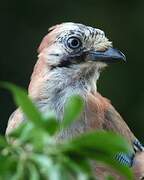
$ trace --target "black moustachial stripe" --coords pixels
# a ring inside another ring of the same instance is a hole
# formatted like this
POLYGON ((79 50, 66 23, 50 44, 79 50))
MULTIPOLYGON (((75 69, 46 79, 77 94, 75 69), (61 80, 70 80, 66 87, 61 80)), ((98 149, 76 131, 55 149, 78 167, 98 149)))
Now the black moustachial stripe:
POLYGON ((77 64, 81 63, 85 61, 86 53, 82 52, 84 53, 80 53, 76 55, 70 55, 72 56, 68 55, 70 56, 64 56, 63 59, 61 59, 60 63, 56 66, 59 67, 68 67, 73 64, 77 64))
MULTIPOLYGON (((79 64, 85 62, 86 57, 87 53, 86 50, 85 52, 83 48, 79 53, 75 54, 68 55, 62 56, 64 57, 60 60, 59 64, 52 66, 51 69, 53 69, 57 67, 70 67, 70 65, 75 64, 79 64)), ((59 55, 57 54, 51 54, 57 56, 59 55)))

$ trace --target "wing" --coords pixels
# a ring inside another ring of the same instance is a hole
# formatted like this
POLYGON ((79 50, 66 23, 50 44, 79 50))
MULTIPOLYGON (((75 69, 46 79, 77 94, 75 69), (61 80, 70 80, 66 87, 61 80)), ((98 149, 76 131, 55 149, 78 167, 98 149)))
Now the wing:
MULTIPOLYGON (((131 165, 134 172, 135 178, 136 179, 140 179, 144 178, 144 146, 139 142, 130 129, 123 119, 113 106, 111 105, 110 101, 103 97, 99 94, 98 93, 94 93, 94 94, 90 93, 87 97, 86 106, 86 112, 85 110, 86 117, 88 124, 90 130, 97 129, 112 131, 117 133, 121 135, 126 138, 131 145, 133 150, 134 150, 134 153, 130 154, 124 154, 120 153, 116 155, 116 158, 121 164, 126 165, 131 167, 131 165)), ((124 179, 116 173, 111 170, 110 168, 100 164, 97 164, 94 169, 95 169, 96 174, 99 179, 102 179, 109 174, 113 175, 118 179, 124 179)))
POLYGON ((133 144, 133 143, 136 139, 132 132, 129 128, 128 126, 120 115, 116 110, 111 104, 109 100, 101 96, 101 95, 97 93, 93 94, 91 93, 87 96, 86 109, 86 118, 90 129, 99 129, 103 130, 112 131, 119 134, 123 136, 127 139, 129 143, 133 144))

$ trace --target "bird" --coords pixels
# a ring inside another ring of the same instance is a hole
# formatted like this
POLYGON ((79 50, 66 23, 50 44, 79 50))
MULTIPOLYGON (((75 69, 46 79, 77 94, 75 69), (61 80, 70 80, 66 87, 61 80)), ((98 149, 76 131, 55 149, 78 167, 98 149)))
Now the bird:
MULTIPOLYGON (((58 136, 60 140, 72 138, 80 134, 91 131, 96 130, 112 131, 124 137, 132 147, 133 153, 129 155, 121 153, 117 154, 116 159, 122 164, 127 165, 133 169, 135 175, 135 179, 142 179, 144 176, 144 147, 135 136, 121 116, 114 107, 109 99, 102 96, 97 89, 97 82, 103 69, 104 69, 111 64, 126 61, 125 55, 119 50, 113 47, 112 43, 106 36, 103 30, 82 24, 70 22, 63 22, 65 23, 58 24, 49 28, 48 33, 43 39, 38 49, 38 59, 34 67, 30 82, 28 89, 28 93, 41 112, 44 113, 49 109, 54 111, 58 119, 63 119, 64 107, 67 100, 70 96, 77 95, 81 96, 84 101, 84 109, 79 119, 73 123, 70 127, 65 130, 62 130, 58 136)), ((6 135, 7 135, 22 123, 25 119, 24 115, 18 107, 12 114, 9 119, 6 131, 6 135)), ((104 179, 106 174, 111 171, 106 167, 96 165, 95 170, 98 179, 104 179)), ((117 179, 124 179, 119 175, 114 174, 117 179)))

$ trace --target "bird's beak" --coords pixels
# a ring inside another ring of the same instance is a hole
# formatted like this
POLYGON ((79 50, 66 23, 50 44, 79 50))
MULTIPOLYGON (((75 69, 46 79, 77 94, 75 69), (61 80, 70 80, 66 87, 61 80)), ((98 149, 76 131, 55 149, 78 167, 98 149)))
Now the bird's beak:
POLYGON ((120 51, 116 49, 109 47, 111 48, 109 48, 105 51, 89 51, 88 58, 93 61, 95 61, 104 62, 108 64, 111 63, 122 61, 126 61, 126 58, 124 54, 120 51))

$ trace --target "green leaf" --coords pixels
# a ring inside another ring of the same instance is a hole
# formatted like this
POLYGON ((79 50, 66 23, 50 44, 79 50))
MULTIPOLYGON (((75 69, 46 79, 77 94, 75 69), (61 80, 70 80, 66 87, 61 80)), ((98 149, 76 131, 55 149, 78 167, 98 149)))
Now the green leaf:
MULTIPOLYGON (((74 180, 73 176, 72 176, 65 166, 63 164, 59 164, 58 167, 56 164, 58 173, 59 177, 58 175, 58 180, 74 180)), ((51 176, 51 180, 54 180, 52 178, 54 177, 51 176)))
POLYGON ((88 180, 92 179, 91 180, 95 178, 92 178, 92 172, 90 164, 87 159, 83 157, 82 159, 77 159, 77 158, 75 159, 64 156, 62 158, 63 166, 65 166, 65 171, 68 172, 70 172, 68 173, 72 176, 70 177, 76 177, 72 179, 84 180, 88 180))
POLYGON ((4 147, 8 146, 8 144, 5 137, 1 136, 0 137, 0 151, 1 149, 2 148, 6 148, 4 147))
POLYGON ((30 180, 40 180, 40 175, 38 171, 38 170, 34 164, 29 162, 27 166, 28 166, 29 172, 29 176, 30 180))
POLYGON ((115 180, 115 178, 111 176, 109 176, 104 179, 106 180, 115 180))
MULTIPOLYGON (((29 123, 24 123, 11 133, 10 137, 19 138, 18 142, 21 142, 18 144, 8 144, 4 138, 0 136, 0 148, 1 152, 4 152, 3 149, 9 150, 7 154, 6 153, 0 154, 0 170, 1 172, 0 177, 13 177, 13 179, 21 179, 27 177, 27 172, 31 172, 28 174, 28 178, 30 174, 30 179, 41 179, 41 174, 43 179, 58 180, 75 179, 77 178, 78 180, 89 179, 92 177, 89 162, 89 160, 95 160, 102 163, 109 165, 119 172, 123 174, 127 179, 132 180, 132 174, 129 168, 125 166, 120 165, 114 158, 117 152, 132 152, 129 146, 125 140, 119 136, 113 133, 104 132, 91 132, 83 134, 70 140, 59 143, 54 140, 55 136, 49 136, 54 134, 59 128, 59 124, 55 117, 53 113, 42 114, 33 103, 24 90, 14 85, 7 83, 3 83, 3 86, 10 90, 13 93, 15 101, 22 110, 26 116, 30 121, 29 123), (25 154, 28 159, 26 159, 19 161, 20 159, 21 152, 25 154), (21 161, 25 162, 22 165, 21 161), (65 161, 66 158, 69 161, 65 161)), ((70 98, 65 107, 64 116, 61 127, 66 129, 73 121, 77 119, 81 112, 84 105, 82 100, 79 96, 75 96, 70 98)))
POLYGON ((52 134, 58 129, 58 124, 53 116, 48 118, 44 117, 43 116, 38 109, 34 104, 31 99, 27 96, 27 92, 23 89, 12 84, 8 83, 4 82, 6 83, 2 83, 2 86, 8 89, 12 92, 14 99, 17 105, 21 107, 22 110, 28 119, 36 125, 36 126, 45 130, 49 133, 52 134))
POLYGON ((82 134, 75 138, 66 142, 65 141, 66 148, 74 150, 81 150, 83 147, 83 152, 86 151, 91 151, 91 153, 95 153, 95 150, 99 150, 99 152, 106 152, 110 153, 123 152, 130 152, 131 150, 130 146, 126 141, 125 139, 120 136, 116 134, 111 132, 99 131, 92 131, 94 132, 89 132, 82 134))
POLYGON ((17 169, 15 173, 14 172, 14 176, 11 177, 11 180, 21 180, 19 179, 24 180, 24 166, 22 162, 23 161, 19 161, 17 165, 17 169))
POLYGON ((40 113, 36 107, 32 102, 28 96, 27 97, 27 92, 23 89, 12 84, 8 83, 4 82, 6 83, 2 83, 2 86, 8 89, 12 92, 14 99, 17 105, 21 107, 22 111, 24 112, 28 119, 37 124, 38 125, 43 126, 43 124, 41 122, 42 117, 40 113))
POLYGON ((60 121, 56 120, 56 116, 55 116, 54 112, 48 110, 46 114, 45 112, 43 115, 43 120, 45 123, 45 128, 49 133, 50 134, 52 135, 55 134, 59 127, 59 122, 60 121))
POLYGON ((47 178, 45 179, 56 180, 60 180, 59 178, 60 174, 58 166, 58 160, 57 162, 57 166, 55 166, 53 161, 52 158, 48 157, 44 155, 38 154, 34 154, 31 156, 31 160, 36 163, 39 169, 41 174, 42 174, 47 178))
POLYGON ((31 122, 25 121, 22 123, 16 128, 8 135, 10 138, 19 138, 20 142, 19 140, 19 143, 23 143, 27 141, 28 139, 29 141, 32 133, 33 128, 34 130, 34 124, 31 122))
POLYGON ((34 128, 35 130, 35 127, 33 123, 29 122, 24 122, 24 124, 23 122, 21 126, 17 128, 17 133, 20 127, 21 132, 19 131, 20 132, 20 136, 18 137, 22 143, 26 143, 25 142, 31 141, 31 137, 33 134, 32 135, 34 128))
POLYGON ((8 137, 10 137, 19 138, 21 135, 24 130, 25 132, 24 128, 25 130, 25 126, 27 126, 27 122, 25 121, 22 123, 11 132, 10 133, 9 135, 8 133, 8 137))
POLYGON ((120 152, 130 152, 130 148, 127 142, 121 137, 113 133, 107 132, 101 131, 103 132, 91 132, 83 134, 78 137, 68 141, 66 147, 65 152, 70 154, 71 157, 71 155, 76 157, 77 158, 84 156, 86 159, 86 157, 94 160, 100 161, 112 166, 128 178, 130 179, 132 178, 132 174, 129 168, 125 166, 120 165, 114 158, 117 153, 120 152), (75 156, 74 154, 75 152, 75 156))
POLYGON ((79 96, 73 96, 71 97, 70 97, 66 103, 64 110, 64 117, 62 122, 61 127, 64 128, 68 127, 75 119, 76 121, 81 112, 83 108, 84 104, 84 103, 81 97, 79 96))
POLYGON ((37 164, 41 172, 44 173, 46 172, 47 173, 50 167, 51 168, 53 166, 53 162, 51 158, 48 156, 41 154, 35 154, 33 153, 30 158, 32 161, 33 162, 37 164))
POLYGON ((4 156, 0 154, 0 173, 1 171, 0 175, 7 173, 10 171, 12 170, 10 169, 16 169, 16 162, 13 160, 14 159, 9 156, 4 156))

